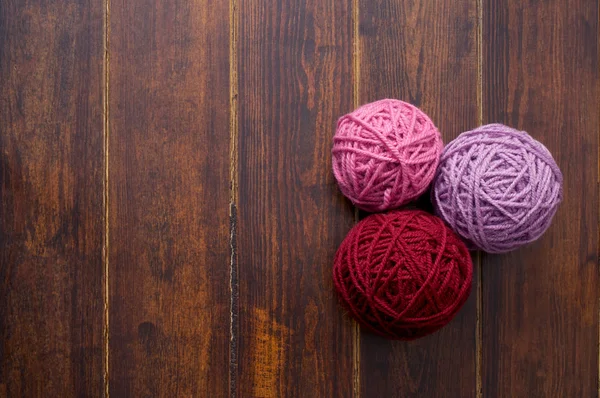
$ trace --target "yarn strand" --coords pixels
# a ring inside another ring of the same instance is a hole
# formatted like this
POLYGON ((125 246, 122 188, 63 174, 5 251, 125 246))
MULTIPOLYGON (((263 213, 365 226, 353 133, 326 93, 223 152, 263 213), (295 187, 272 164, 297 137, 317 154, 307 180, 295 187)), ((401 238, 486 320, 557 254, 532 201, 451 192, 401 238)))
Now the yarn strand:
POLYGON ((429 186, 434 176, 443 147, 440 134, 427 115, 412 105, 398 100, 386 99, 365 105, 339 119, 332 149, 333 171, 342 193, 358 207, 369 212, 383 211, 399 207, 419 197, 429 186))
POLYGON ((432 333, 448 323, 460 309, 471 292, 472 264, 468 251, 463 242, 436 217, 421 211, 407 211, 393 211, 388 213, 371 215, 360 222, 351 230, 336 253, 333 271, 334 284, 340 300, 352 316, 366 329, 376 334, 393 339, 410 340, 432 333))
POLYGON ((509 251, 538 239, 548 228, 562 198, 562 173, 546 147, 526 133, 498 124, 491 124, 462 134, 445 147, 433 184, 432 199, 436 213, 473 247, 492 253, 499 253, 509 251))

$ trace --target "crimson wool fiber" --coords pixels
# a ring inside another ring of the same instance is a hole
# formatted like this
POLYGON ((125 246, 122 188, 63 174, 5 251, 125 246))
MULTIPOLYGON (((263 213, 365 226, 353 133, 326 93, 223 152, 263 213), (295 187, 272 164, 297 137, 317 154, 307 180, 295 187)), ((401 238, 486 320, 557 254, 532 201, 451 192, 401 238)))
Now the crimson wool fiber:
POLYGON ((458 312, 470 295, 473 271, 470 255, 464 243, 438 218, 417 209, 370 215, 357 224, 349 233, 337 251, 334 262, 333 277, 336 291, 341 301, 351 315, 365 328, 371 332, 387 338, 402 340, 412 340, 433 333, 448 323, 458 312))

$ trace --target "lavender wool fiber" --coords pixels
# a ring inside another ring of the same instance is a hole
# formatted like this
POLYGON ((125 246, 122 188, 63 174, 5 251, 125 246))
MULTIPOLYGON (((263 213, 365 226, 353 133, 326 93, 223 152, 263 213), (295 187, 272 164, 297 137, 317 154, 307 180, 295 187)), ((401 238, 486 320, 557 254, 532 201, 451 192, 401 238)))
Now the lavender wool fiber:
POLYGON ((436 213, 474 248, 491 253, 507 252, 538 239, 548 228, 562 199, 562 174, 548 149, 525 132, 499 124, 490 124, 462 134, 445 147, 434 180, 432 199, 436 213))

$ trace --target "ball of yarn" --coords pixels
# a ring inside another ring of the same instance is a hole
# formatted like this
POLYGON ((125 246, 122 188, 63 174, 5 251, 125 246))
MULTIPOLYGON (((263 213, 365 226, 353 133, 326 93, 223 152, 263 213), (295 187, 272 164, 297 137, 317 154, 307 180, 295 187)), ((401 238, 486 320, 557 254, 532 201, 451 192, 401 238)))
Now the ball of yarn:
POLYGON ((334 175, 343 194, 351 200, 355 206, 367 211, 374 212, 396 208, 417 198, 428 188, 434 176, 443 147, 440 134, 428 116, 416 107, 400 100, 386 99, 367 104, 340 118, 338 122, 332 150, 334 175))
POLYGON ((415 210, 397 211, 370 215, 357 224, 349 233, 336 253, 333 272, 334 285, 340 299, 351 315, 366 329, 376 334, 393 339, 412 340, 429 334, 443 327, 455 316, 470 295, 473 269, 468 250, 462 241, 438 218, 422 211, 415 210))
POLYGON ((443 153, 432 191, 432 199, 436 213, 474 247, 492 253, 507 252, 539 238, 549 226, 562 198, 562 174, 547 148, 526 133, 500 124, 490 124, 462 134, 447 145, 443 153))

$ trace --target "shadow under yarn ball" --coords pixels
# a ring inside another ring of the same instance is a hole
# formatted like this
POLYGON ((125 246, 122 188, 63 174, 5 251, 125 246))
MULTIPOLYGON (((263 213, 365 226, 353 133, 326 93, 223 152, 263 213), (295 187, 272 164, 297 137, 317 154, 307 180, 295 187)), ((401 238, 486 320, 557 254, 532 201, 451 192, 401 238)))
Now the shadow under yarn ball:
POLYGON ((428 116, 415 106, 399 100, 385 99, 364 105, 339 119, 332 149, 334 175, 343 194, 352 201, 354 205, 368 212, 378 212, 399 207, 415 199, 424 193, 432 181, 444 145, 439 132, 428 116))
POLYGON ((490 124, 462 134, 447 145, 442 155, 432 191, 432 199, 436 213, 472 246, 490 253, 498 253, 510 251, 539 238, 549 226, 562 198, 562 173, 547 148, 526 133, 500 124, 490 124))
POLYGON ((397 210, 386 213, 370 215, 357 224, 349 233, 336 253, 333 270, 334 285, 341 302, 363 327, 375 334, 392 339, 411 340, 433 333, 448 323, 455 316, 466 301, 471 291, 473 269, 469 251, 457 235, 447 227, 441 219, 419 210, 397 210))

